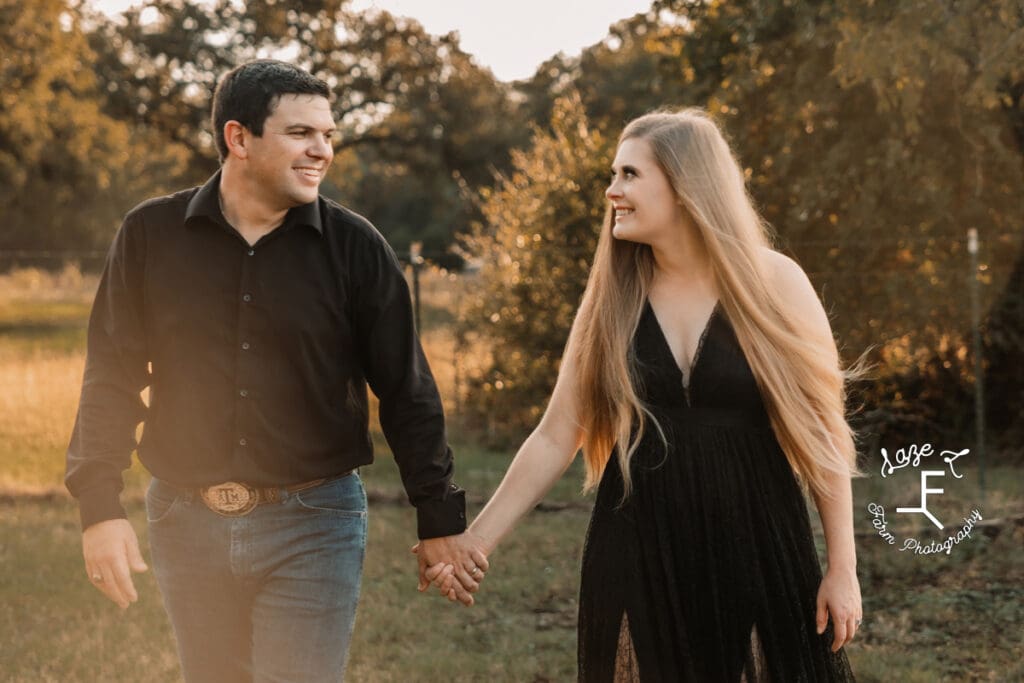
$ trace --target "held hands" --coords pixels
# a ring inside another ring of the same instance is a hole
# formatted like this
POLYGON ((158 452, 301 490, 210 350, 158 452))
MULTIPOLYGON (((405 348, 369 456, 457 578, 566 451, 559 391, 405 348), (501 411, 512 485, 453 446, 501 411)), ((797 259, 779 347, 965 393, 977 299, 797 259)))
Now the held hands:
POLYGON ((487 558, 488 547, 482 538, 470 530, 458 535, 422 540, 410 550, 419 557, 419 581, 418 590, 422 592, 428 589, 432 583, 438 587, 440 594, 447 597, 452 602, 458 601, 467 606, 474 605, 473 593, 477 592, 489 566, 487 558))
POLYGON ((863 616, 860 589, 855 569, 829 567, 819 587, 817 598, 816 627, 819 635, 824 632, 830 615, 834 631, 834 638, 831 650, 835 652, 852 640, 861 622, 863 616))
POLYGON ((86 571, 91 583, 105 595, 123 609, 139 599, 131 577, 131 572, 141 573, 149 569, 140 554, 137 536, 127 519, 111 519, 91 525, 83 533, 83 553, 86 571))

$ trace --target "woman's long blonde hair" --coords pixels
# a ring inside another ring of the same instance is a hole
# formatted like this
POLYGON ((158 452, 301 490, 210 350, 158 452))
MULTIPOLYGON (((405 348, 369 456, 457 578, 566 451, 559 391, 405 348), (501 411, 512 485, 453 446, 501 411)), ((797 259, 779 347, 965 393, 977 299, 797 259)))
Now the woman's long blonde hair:
MULTIPOLYGON (((854 439, 845 417, 845 386, 847 375, 830 351, 811 342, 795 327, 793 306, 776 292, 763 253, 770 248, 769 229, 754 208, 739 165, 716 123, 701 109, 689 108, 678 111, 658 111, 633 120, 624 130, 618 142, 633 138, 646 140, 700 234, 708 254, 720 300, 758 384, 776 436, 802 486, 829 497, 828 472, 848 476, 857 474, 854 439)), ((653 254, 649 246, 612 237, 613 211, 608 207, 592 268, 571 337, 578 371, 578 395, 586 472, 585 489, 595 486, 614 452, 618 460, 628 496, 631 486, 629 462, 647 426, 662 431, 640 400, 635 389, 635 364, 630 357, 630 347, 654 273, 653 254)))

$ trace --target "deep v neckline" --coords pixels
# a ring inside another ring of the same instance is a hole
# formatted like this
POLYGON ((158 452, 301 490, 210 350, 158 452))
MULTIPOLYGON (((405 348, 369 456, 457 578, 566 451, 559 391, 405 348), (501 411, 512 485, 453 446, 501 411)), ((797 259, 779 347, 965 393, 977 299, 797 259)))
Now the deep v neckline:
POLYGON ((716 300, 714 306, 703 327, 692 359, 687 370, 682 367, 676 359, 672 351, 671 345, 648 297, 645 301, 645 305, 651 315, 663 348, 671 362, 672 366, 680 376, 682 385, 687 394, 687 398, 689 403, 689 391, 692 386, 694 374, 700 361, 706 338, 717 315, 720 308, 720 299, 716 300))

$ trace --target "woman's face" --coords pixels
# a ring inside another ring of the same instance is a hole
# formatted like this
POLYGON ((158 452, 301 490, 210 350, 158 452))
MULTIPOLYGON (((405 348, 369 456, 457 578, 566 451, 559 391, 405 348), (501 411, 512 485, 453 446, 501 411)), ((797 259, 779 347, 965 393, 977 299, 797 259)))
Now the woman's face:
POLYGON ((686 214, 666 175, 657 162, 649 142, 641 138, 628 138, 619 145, 612 167, 611 183, 605 193, 614 210, 612 230, 613 236, 620 239, 649 244, 665 240, 678 239, 680 230, 687 224, 686 214))

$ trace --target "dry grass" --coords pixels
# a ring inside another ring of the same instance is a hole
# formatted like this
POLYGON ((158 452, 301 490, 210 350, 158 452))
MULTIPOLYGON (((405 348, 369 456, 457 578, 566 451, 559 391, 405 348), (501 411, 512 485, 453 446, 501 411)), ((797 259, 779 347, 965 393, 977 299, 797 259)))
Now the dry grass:
MULTIPOLYGON (((151 574, 140 578, 141 601, 124 615, 97 595, 82 577, 77 513, 62 487, 63 456, 74 417, 83 366, 84 325, 95 280, 24 272, 0 277, 0 427, 0 540, 0 657, 5 681, 179 681, 169 630, 151 574), (45 289, 46 283, 61 289, 59 295, 45 289), (25 494, 50 492, 43 500, 25 494)), ((494 568, 478 607, 468 611, 416 594, 409 551, 415 527, 411 508, 380 503, 371 505, 371 528, 363 595, 352 654, 350 681, 571 681, 575 674, 575 616, 579 558, 587 516, 585 508, 530 515, 494 557, 494 568)), ((867 502, 885 502, 887 509, 914 502, 914 492, 875 477, 855 483, 855 518, 858 553, 867 619, 856 642, 847 649, 861 683, 900 681, 1023 681, 1024 528, 1014 525, 995 535, 980 534, 946 557, 915 557, 897 551, 872 534, 867 502)), ((465 357, 457 352, 447 324, 461 284, 436 273, 424 277, 424 344, 451 414, 465 357)), ((968 487, 949 492, 937 508, 943 516, 980 505, 987 519, 1023 510, 1024 476, 1010 468, 990 468, 991 489, 983 502, 968 487)), ((459 482, 473 494, 474 508, 495 488, 512 454, 486 453, 454 432, 459 482)), ((376 433, 382 457, 363 473, 368 489, 393 499, 401 491, 396 468, 376 433)), ((140 496, 147 477, 137 464, 129 474, 125 501, 135 526, 144 535, 140 496)), ((579 462, 548 498, 579 503, 579 462)), ((977 481, 976 472, 967 470, 968 481, 977 481)))

